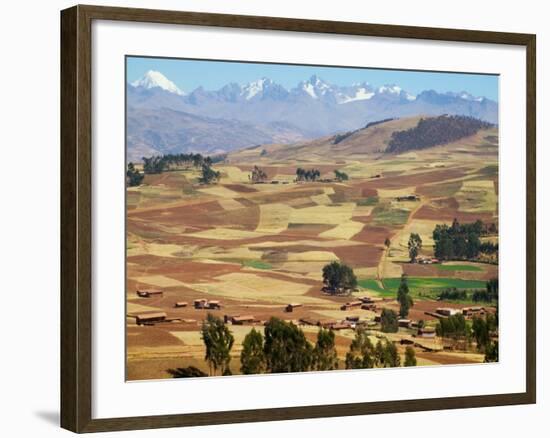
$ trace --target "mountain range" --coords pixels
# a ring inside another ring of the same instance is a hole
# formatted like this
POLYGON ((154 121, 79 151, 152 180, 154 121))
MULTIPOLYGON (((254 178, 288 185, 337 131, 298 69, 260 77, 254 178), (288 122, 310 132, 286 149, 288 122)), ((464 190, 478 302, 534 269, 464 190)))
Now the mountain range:
POLYGON ((292 143, 336 133, 354 130, 376 120, 421 115, 457 114, 475 117, 493 123, 498 122, 498 103, 487 98, 474 96, 466 92, 456 93, 440 93, 433 90, 427 90, 415 95, 394 84, 375 87, 365 82, 344 86, 329 83, 315 75, 288 89, 268 78, 262 78, 246 84, 229 83, 217 90, 206 90, 200 87, 187 94, 161 73, 156 71, 148 71, 143 77, 127 85, 127 138, 128 160, 138 160, 143 156, 166 153, 199 152, 212 154, 226 152, 259 144, 292 143))

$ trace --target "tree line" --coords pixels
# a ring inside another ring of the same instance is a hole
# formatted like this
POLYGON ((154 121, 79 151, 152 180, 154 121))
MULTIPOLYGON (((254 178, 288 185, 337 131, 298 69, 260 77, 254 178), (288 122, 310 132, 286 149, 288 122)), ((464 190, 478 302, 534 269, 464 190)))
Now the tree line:
POLYGON ((142 182, 144 178, 144 174, 143 174, 137 170, 132 162, 130 162, 127 166, 126 178, 127 186, 132 187, 139 186, 142 182))
POLYGON ((217 182, 221 176, 220 172, 213 169, 212 165, 225 159, 226 155, 221 155, 213 157, 208 156, 204 156, 199 153, 182 153, 180 154, 170 154, 147 157, 142 157, 143 167, 143 173, 138 171, 132 162, 128 163, 126 176, 128 186, 139 186, 142 182, 146 174, 159 174, 169 169, 173 166, 179 167, 182 166, 191 166, 201 169, 201 174, 198 181, 202 184, 209 184, 217 182))
POLYGON ((440 319, 436 326, 436 332, 438 336, 449 339, 456 343, 460 342, 468 344, 475 340, 477 350, 485 354, 484 362, 498 362, 498 340, 493 341, 492 336, 498 334, 498 311, 495 315, 488 313, 486 318, 474 317, 470 325, 465 317, 460 313, 448 317, 440 319))
POLYGON ((480 220, 470 223, 460 224, 455 217, 451 226, 445 224, 436 226, 433 232, 434 248, 434 253, 437 258, 441 260, 474 260, 478 258, 481 253, 492 253, 498 250, 498 244, 487 242, 482 243, 480 237, 487 235, 492 229, 496 229, 496 225, 488 226, 480 220))
MULTIPOLYGON (((314 345, 308 341, 302 329, 293 323, 273 317, 266 323, 262 332, 253 328, 244 338, 240 355, 240 373, 245 374, 278 373, 335 370, 340 366, 336 349, 335 334, 332 329, 319 328, 314 345)), ((351 343, 343 364, 346 369, 385 367, 398 367, 402 364, 394 342, 378 340, 377 344, 373 345, 366 330, 361 327, 356 330, 355 336, 351 343)), ((229 328, 223 320, 209 313, 201 326, 201 335, 205 348, 205 358, 209 368, 209 375, 230 375, 231 352, 235 339, 229 328)), ((198 377, 208 375, 195 367, 187 367, 168 370, 173 377, 198 377)), ((404 366, 416 366, 415 350, 409 347, 405 353, 404 366)))
POLYGON ((143 167, 145 174, 157 174, 167 170, 172 166, 192 166, 197 168, 201 167, 205 164, 210 166, 215 162, 225 159, 222 157, 216 157, 204 156, 199 153, 182 153, 180 154, 173 154, 157 155, 149 157, 142 157, 143 167))
POLYGON ((380 120, 374 121, 367 123, 364 127, 354 130, 348 131, 343 133, 337 134, 332 138, 332 144, 336 145, 352 135, 362 130, 364 130, 373 126, 394 120, 394 118, 387 118, 380 120))
POLYGON ((142 157, 143 167, 145 174, 157 174, 170 169, 170 167, 192 166, 196 168, 199 168, 205 165, 209 166, 209 167, 216 163, 222 162, 226 159, 227 155, 223 154, 212 156, 204 156, 199 153, 182 153, 178 154, 173 154, 157 155, 149 157, 142 157))
POLYGON ((480 130, 489 128, 493 126, 492 124, 469 116, 453 115, 444 115, 427 119, 422 118, 415 127, 406 130, 393 132, 388 145, 387 152, 396 153, 427 148, 433 146, 447 144, 476 133, 480 130))
POLYGON ((304 169, 300 167, 296 169, 296 180, 299 181, 315 181, 320 178, 320 171, 317 169, 304 169))
POLYGON ((469 298, 475 302, 486 302, 484 303, 498 302, 498 278, 494 278, 486 281, 486 288, 472 291, 470 295, 465 289, 458 289, 455 287, 445 289, 438 294, 438 300, 443 301, 463 301, 469 298))

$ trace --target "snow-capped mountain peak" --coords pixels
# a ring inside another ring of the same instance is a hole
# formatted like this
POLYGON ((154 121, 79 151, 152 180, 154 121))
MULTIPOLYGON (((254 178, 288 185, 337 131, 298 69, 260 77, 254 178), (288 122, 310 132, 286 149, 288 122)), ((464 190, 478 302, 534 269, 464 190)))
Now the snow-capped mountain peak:
POLYGON ((354 83, 351 87, 347 87, 342 91, 338 93, 338 97, 337 102, 341 104, 362 100, 368 100, 375 96, 375 93, 370 84, 366 83, 354 83))
POLYGON ((176 86, 176 85, 160 72, 152 70, 148 70, 143 77, 131 83, 132 87, 142 87, 146 89, 159 88, 172 93, 179 95, 184 95, 185 93, 176 86))
POLYGON ((402 92, 402 88, 394 84, 391 85, 386 85, 380 86, 377 90, 379 94, 391 94, 398 95, 402 92))
POLYGON ((265 88, 273 83, 271 79, 270 79, 264 77, 257 80, 249 83, 243 86, 241 90, 241 94, 245 97, 246 100, 250 100, 255 96, 264 91, 265 88))
POLYGON ((334 91, 333 86, 323 80, 316 75, 312 75, 308 80, 301 82, 298 86, 298 90, 305 93, 314 99, 318 99, 327 95, 331 95, 334 91))
POLYGON ((465 91, 461 91, 463 92, 458 93, 458 97, 465 100, 474 101, 480 102, 483 101, 483 97, 477 97, 465 91))

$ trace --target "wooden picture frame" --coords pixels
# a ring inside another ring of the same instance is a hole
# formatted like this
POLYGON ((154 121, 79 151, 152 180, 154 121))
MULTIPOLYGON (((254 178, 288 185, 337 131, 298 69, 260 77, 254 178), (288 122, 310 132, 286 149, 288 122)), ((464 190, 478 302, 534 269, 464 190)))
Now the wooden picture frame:
POLYGON ((296 19, 282 18, 87 6, 77 6, 61 11, 61 427, 76 432, 91 432, 282 420, 447 409, 536 403, 536 256, 535 237, 536 203, 535 199, 536 79, 536 35, 511 33, 296 19), (522 46, 526 48, 526 101, 527 189, 526 304, 527 308, 526 333, 526 391, 521 393, 327 405, 170 415, 99 419, 92 419, 92 289, 91 258, 92 236, 92 158, 91 153, 92 111, 91 73, 92 69, 91 30, 93 20, 105 20, 319 33, 480 43, 522 46))

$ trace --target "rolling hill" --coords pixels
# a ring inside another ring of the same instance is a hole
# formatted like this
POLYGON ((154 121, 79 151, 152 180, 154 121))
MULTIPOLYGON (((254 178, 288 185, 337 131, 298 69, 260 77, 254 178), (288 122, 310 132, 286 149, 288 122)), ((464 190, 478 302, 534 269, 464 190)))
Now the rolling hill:
POLYGON ((496 132, 494 126, 477 120, 474 124, 479 128, 472 131, 465 131, 466 135, 452 138, 452 141, 442 141, 437 144, 428 144, 424 147, 416 143, 409 149, 403 148, 392 150, 391 146, 396 138, 402 138, 405 132, 407 139, 418 130, 418 126, 426 123, 437 124, 439 119, 446 119, 442 116, 434 117, 417 116, 390 120, 375 124, 349 132, 341 141, 338 136, 326 136, 310 141, 300 142, 293 144, 279 144, 261 145, 234 152, 228 155, 228 160, 232 162, 251 162, 263 159, 273 162, 282 162, 292 160, 299 162, 318 161, 325 161, 331 158, 334 159, 351 160, 367 156, 376 157, 386 156, 393 153, 402 153, 415 150, 448 144, 458 146, 460 141, 474 136, 480 147, 492 147, 491 143, 482 139, 496 132))

